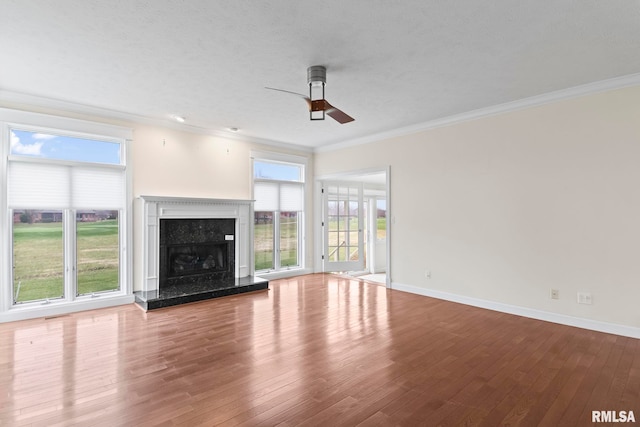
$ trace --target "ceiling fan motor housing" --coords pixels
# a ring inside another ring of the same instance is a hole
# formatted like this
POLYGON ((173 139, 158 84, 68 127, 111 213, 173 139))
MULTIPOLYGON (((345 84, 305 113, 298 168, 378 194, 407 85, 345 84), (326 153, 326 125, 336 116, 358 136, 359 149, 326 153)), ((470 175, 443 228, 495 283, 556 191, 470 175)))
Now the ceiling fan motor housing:
POLYGON ((317 65, 319 66, 312 66, 308 68, 307 72, 308 80, 308 84, 313 86, 326 84, 326 67, 317 65))

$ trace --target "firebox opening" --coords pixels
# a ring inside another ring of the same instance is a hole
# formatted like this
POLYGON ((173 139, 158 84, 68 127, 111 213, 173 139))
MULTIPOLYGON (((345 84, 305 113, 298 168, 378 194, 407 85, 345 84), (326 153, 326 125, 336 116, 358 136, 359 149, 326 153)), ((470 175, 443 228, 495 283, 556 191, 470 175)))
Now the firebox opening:
POLYGON ((167 257, 168 261, 168 277, 173 277, 226 271, 228 267, 228 243, 210 243, 208 244, 197 244, 169 245, 167 257))

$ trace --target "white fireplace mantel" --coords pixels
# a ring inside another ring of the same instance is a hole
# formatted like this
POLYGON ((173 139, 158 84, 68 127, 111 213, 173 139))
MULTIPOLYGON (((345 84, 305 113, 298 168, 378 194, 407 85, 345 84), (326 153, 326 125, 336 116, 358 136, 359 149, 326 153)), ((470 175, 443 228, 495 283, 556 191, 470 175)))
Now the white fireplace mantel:
POLYGON ((138 250, 136 255, 139 274, 136 274, 134 291, 157 291, 159 287, 159 232, 161 219, 208 218, 230 218, 235 219, 236 228, 235 233, 236 244, 235 249, 235 278, 245 277, 253 274, 252 247, 252 222, 253 200, 192 198, 151 196, 139 196, 134 207, 134 213, 140 234, 136 238, 138 250))

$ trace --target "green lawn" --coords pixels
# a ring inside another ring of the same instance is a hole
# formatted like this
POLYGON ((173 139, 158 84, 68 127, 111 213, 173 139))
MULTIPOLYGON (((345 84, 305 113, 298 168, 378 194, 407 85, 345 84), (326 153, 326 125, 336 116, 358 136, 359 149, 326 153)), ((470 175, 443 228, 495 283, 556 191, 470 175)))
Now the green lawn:
MULTIPOLYGON (((62 223, 54 223, 14 224, 13 233, 14 297, 17 302, 59 298, 64 295, 64 256, 62 223)), ((77 223, 77 273, 78 293, 83 294, 118 289, 119 285, 118 275, 119 265, 118 224, 116 219, 96 222, 77 223)))
MULTIPOLYGON (((269 223, 255 224, 254 229, 255 271, 273 269, 273 243, 274 239, 273 230, 273 223, 269 223)), ((281 267, 294 266, 298 266, 298 236, 297 238, 298 229, 297 218, 282 218, 280 226, 280 249, 281 267)))

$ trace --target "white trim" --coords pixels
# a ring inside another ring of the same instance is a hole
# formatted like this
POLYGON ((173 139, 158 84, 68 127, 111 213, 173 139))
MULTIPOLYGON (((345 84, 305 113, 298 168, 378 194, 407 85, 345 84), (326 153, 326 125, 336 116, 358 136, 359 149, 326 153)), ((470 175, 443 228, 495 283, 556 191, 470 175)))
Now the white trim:
POLYGON ((13 291, 12 286, 3 284, 11 282, 12 266, 12 262, 10 258, 12 253, 12 236, 11 234, 13 218, 9 214, 6 192, 7 188, 7 157, 10 150, 9 133, 9 128, 8 124, 0 121, 0 222, 0 316, 11 308, 13 297, 13 291))
MULTIPOLYGON (((298 164, 302 164, 306 167, 308 165, 309 159, 308 157, 276 152, 257 150, 251 150, 250 155, 251 160, 262 160, 285 163, 298 164)), ((304 173, 303 178, 304 180, 304 173)))
POLYGON ((372 167, 355 170, 344 171, 322 175, 316 176, 315 179, 322 181, 340 181, 350 177, 357 176, 370 175, 382 173, 388 173, 389 165, 384 165, 386 166, 372 167))
POLYGON ((58 133, 64 135, 84 137, 105 141, 109 141, 113 139, 118 142, 121 140, 129 140, 133 138, 133 133, 132 129, 113 125, 58 116, 10 109, 8 108, 0 108, 0 121, 8 122, 10 126, 23 130, 58 133))
POLYGON ((470 111, 433 120, 392 130, 315 148, 313 152, 327 152, 370 143, 416 133, 428 130, 486 117, 520 110, 597 93, 612 90, 619 89, 640 84, 640 73, 637 73, 578 86, 526 98, 470 111))
MULTIPOLYGON (((35 157, 20 155, 9 154, 6 159, 10 162, 36 163, 43 164, 52 164, 62 166, 100 168, 104 168, 121 170, 125 170, 126 166, 123 164, 115 164, 91 162, 73 160, 59 159, 43 157, 35 157)), ((121 143, 122 146, 126 141, 126 140, 121 143)))
POLYGON ((0 101, 39 107, 60 111, 84 114, 107 119, 122 120, 144 125, 157 126, 197 134, 206 135, 252 143, 255 143, 303 152, 312 152, 314 148, 305 146, 257 137, 244 135, 239 132, 224 131, 204 128, 186 124, 180 124, 168 115, 164 118, 152 118, 130 113, 80 104, 38 96, 4 90, 0 90, 0 101))
POLYGON ((43 317, 58 316, 81 311, 98 309, 116 306, 133 303, 135 298, 133 295, 105 296, 83 300, 76 300, 72 302, 63 302, 57 303, 53 302, 45 306, 16 307, 4 312, 0 312, 0 323, 16 321, 43 317))
POLYGON ((392 289, 434 298, 491 310, 550 322, 590 330, 640 339, 640 328, 571 316, 492 301, 429 289, 393 282, 392 289))

